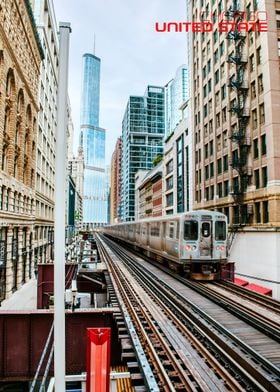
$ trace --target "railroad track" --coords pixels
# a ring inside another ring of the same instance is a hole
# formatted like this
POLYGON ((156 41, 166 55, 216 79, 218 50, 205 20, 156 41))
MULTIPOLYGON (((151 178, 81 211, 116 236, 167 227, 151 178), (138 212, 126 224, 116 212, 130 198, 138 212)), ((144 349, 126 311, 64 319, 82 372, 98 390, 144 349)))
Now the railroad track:
POLYGON ((280 302, 272 298, 247 289, 246 288, 246 287, 239 286, 231 282, 225 281, 221 281, 223 282, 215 282, 214 285, 220 288, 225 289, 229 292, 230 292, 250 301, 254 300, 254 303, 280 316, 280 302))
MULTIPOLYGON (((123 291, 128 295, 132 286, 135 290, 140 287, 143 291, 138 299, 142 300, 149 292, 149 298, 160 307, 167 317, 165 323, 159 323, 160 318, 142 319, 144 313, 152 317, 152 313, 156 313, 155 309, 151 312, 152 306, 151 300, 140 306, 138 301, 133 303, 131 312, 141 309, 142 314, 138 321, 139 331, 144 326, 144 331, 153 331, 149 341, 152 345, 148 344, 148 338, 144 336, 144 347, 151 347, 147 351, 151 362, 156 374, 167 368, 167 375, 175 389, 169 389, 166 376, 158 376, 161 390, 211 390, 227 390, 276 391, 280 389, 280 369, 234 335, 194 304, 188 300, 169 284, 160 279, 157 272, 147 271, 146 263, 118 246, 107 238, 101 237, 98 241, 103 253, 106 253, 105 249, 108 244, 112 250, 125 264, 138 283, 132 283, 132 278, 125 277, 123 282, 119 282, 118 290, 123 291), (183 337, 192 346, 192 357, 190 361, 190 351, 186 359, 179 355, 182 349, 178 343, 183 337), (173 345, 170 338, 166 338, 166 325, 175 329, 173 333, 173 345), (160 345, 167 340, 172 351, 167 355, 168 350, 160 345), (151 354, 155 348, 159 349, 157 356, 158 360, 151 354), (209 381, 207 376, 208 373, 212 375, 209 381), (175 382, 172 377, 178 377, 175 382), (180 363, 176 365, 176 359, 180 363), (202 370, 202 374, 196 370, 202 370), (156 335, 162 333, 161 337, 156 335), (162 355, 165 359, 160 358, 162 355), (207 363, 208 369, 205 368, 207 363)), ((118 264, 118 268, 124 268, 120 262, 109 265, 112 270, 118 264)), ((119 279, 123 272, 119 270, 117 273, 113 272, 119 279)), ((107 252, 108 264, 110 258, 107 252)))

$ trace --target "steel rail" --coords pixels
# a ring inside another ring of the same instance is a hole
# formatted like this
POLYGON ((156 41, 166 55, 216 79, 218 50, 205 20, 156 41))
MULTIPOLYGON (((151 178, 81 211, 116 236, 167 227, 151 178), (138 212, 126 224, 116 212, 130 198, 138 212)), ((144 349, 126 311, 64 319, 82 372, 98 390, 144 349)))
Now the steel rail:
MULTIPOLYGON (((133 291, 130 282, 123 275, 123 273, 116 263, 113 266, 108 254, 106 260, 111 268, 111 272, 116 280, 119 291, 121 292, 126 304, 129 309, 132 316, 142 337, 142 342, 152 358, 153 364, 157 369, 161 387, 166 392, 170 392, 178 390, 182 390, 178 385, 174 389, 174 384, 164 367, 161 360, 154 347, 154 343, 148 335, 143 326, 143 323, 139 317, 129 297, 128 293, 133 296, 134 302, 138 304, 138 308, 148 324, 153 335, 161 345, 161 349, 171 361, 176 373, 181 380, 183 391, 196 391, 198 390, 193 384, 188 377, 185 370, 181 366, 169 347, 169 343, 162 337, 144 307, 140 305, 139 300, 133 291)), ((103 248, 104 252, 106 252, 101 239, 100 244, 103 248)), ((206 385, 203 383, 204 390, 206 390, 206 385)), ((199 384, 198 380, 195 381, 199 384)), ((202 387, 200 390, 203 391, 202 387)))
MULTIPOLYGON (((189 312, 189 307, 206 321, 211 324, 222 334, 231 340, 245 351, 246 351, 251 358, 261 364, 269 373, 274 375, 274 378, 269 377, 262 374, 261 370, 256 369, 256 364, 254 361, 249 367, 249 369, 254 378, 260 380, 261 383, 271 390, 278 390, 279 384, 280 370, 270 362, 237 337, 227 330, 221 325, 190 301, 183 297, 178 293, 174 293, 174 301, 179 299, 189 306, 187 309, 185 305, 179 305, 187 312, 189 312), (275 383, 277 384, 275 389, 275 383)), ((219 342, 226 349, 245 366, 248 368, 248 363, 241 355, 237 355, 235 348, 230 348, 223 342, 219 342)), ((143 265, 141 265, 141 270, 143 274, 146 274, 150 280, 153 275, 153 286, 155 286, 155 282, 160 280, 151 272, 148 273, 144 271, 143 265)), ((158 283, 161 292, 164 286, 169 291, 175 291, 170 286, 162 282, 158 283)), ((208 332, 216 341, 217 338, 210 329, 208 332)), ((205 331, 205 324, 199 322, 199 324, 205 331)), ((191 315, 194 322, 198 322, 198 320, 192 315, 191 315)), ((115 242, 113 246, 116 246, 115 242)))
POLYGON ((270 310, 278 315, 280 315, 280 303, 279 301, 259 293, 246 289, 246 285, 245 287, 239 286, 231 282, 227 281, 222 281, 224 282, 215 282, 214 285, 218 287, 220 287, 229 291, 237 295, 239 295, 247 299, 252 301, 254 298, 254 302, 261 306, 262 306, 270 310))

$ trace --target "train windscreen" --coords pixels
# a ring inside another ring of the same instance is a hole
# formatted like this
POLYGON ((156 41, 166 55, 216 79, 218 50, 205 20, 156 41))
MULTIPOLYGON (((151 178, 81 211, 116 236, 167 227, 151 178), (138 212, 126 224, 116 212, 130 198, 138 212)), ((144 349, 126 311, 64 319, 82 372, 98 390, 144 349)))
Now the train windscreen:
POLYGON ((185 221, 184 224, 184 240, 189 241, 198 240, 198 222, 196 221, 191 220, 189 221, 185 221))
POLYGON ((215 240, 220 241, 225 241, 226 239, 226 222, 224 221, 216 221, 215 224, 215 240))

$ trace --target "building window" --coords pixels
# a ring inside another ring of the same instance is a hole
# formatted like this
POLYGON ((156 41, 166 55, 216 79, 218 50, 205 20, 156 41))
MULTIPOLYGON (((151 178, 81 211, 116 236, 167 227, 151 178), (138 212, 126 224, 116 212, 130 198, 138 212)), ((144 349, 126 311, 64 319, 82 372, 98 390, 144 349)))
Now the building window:
POLYGON ((211 78, 208 82, 208 92, 210 93, 212 90, 212 83, 211 78))
POLYGON ((204 117, 208 116, 207 115, 207 104, 205 104, 204 107, 204 117))
POLYGON ((167 163, 166 168, 166 173, 168 174, 172 172, 173 170, 173 159, 172 159, 167 163))
POLYGON ((255 69, 254 55, 251 55, 249 61, 250 59, 250 70, 252 73, 255 69))
POLYGON ((204 147, 205 155, 205 159, 209 158, 208 157, 208 145, 207 143, 204 147))
POLYGON ((255 81, 251 83, 251 99, 257 98, 256 97, 256 85, 255 81))
POLYGON ((214 152, 214 148, 213 145, 214 147, 213 141, 212 139, 210 142, 210 156, 212 156, 214 152))
POLYGON ((166 190, 169 190, 173 188, 173 176, 169 177, 166 181, 166 190))
POLYGON ((258 65, 261 64, 262 58, 261 49, 260 46, 257 50, 257 63, 258 65))
POLYGON ((204 85, 203 89, 203 93, 204 99, 207 95, 207 85, 208 84, 204 85))
POLYGON ((214 32, 214 43, 216 43, 218 39, 218 33, 217 28, 214 32))
POLYGON ((220 55, 221 57, 224 53, 225 52, 225 48, 224 41, 220 44, 220 55))
POLYGON ((253 140, 254 154, 254 159, 257 159, 259 156, 258 140, 258 139, 257 138, 253 140))
POLYGON ((210 163, 210 178, 214 177, 214 163, 212 163, 214 162, 210 163))
POLYGON ((268 223, 269 221, 269 214, 268 205, 268 201, 264 201, 263 204, 263 223, 268 223))
POLYGON ((259 94, 263 92, 263 78, 262 73, 258 78, 258 88, 259 94))
POLYGON ((215 83, 216 85, 219 81, 219 71, 218 69, 215 73, 215 83))
POLYGON ((256 129, 257 127, 258 122, 257 119, 257 110, 255 109, 253 110, 252 111, 252 123, 253 129, 256 129))
POLYGON ((208 59, 207 66, 208 73, 211 72, 211 61, 209 60, 208 59))
POLYGON ((261 221, 260 205, 259 201, 258 203, 255 203, 255 209, 256 223, 260 223, 261 221))
POLYGON ((206 201, 209 201, 209 188, 206 188, 205 191, 206 201))
POLYGON ((223 157, 223 161, 224 171, 227 171, 228 169, 228 155, 227 155, 223 157))
POLYGON ((218 194, 219 198, 222 198, 223 196, 222 187, 222 183, 218 183, 218 194))
POLYGON ((210 197, 212 201, 214 198, 214 185, 211 185, 210 190, 210 197))
POLYGON ((220 92, 218 91, 215 95, 216 103, 216 105, 217 107, 220 103, 220 92))
POLYGON ((268 182, 267 173, 267 167, 263 167, 262 170, 262 186, 265 187, 267 186, 267 180, 268 182))
POLYGON ((260 187, 260 180, 259 169, 258 169, 254 171, 255 183, 256 189, 259 189, 260 187))
POLYGON ((228 181, 224 181, 224 197, 228 196, 229 192, 229 182, 228 181))
POLYGON ((266 155, 267 151, 266 140, 266 136, 265 134, 261 136, 261 153, 262 155, 266 155))
POLYGON ((214 53, 214 59, 215 65, 218 61, 218 57, 219 58, 218 54, 218 50, 217 49, 214 53))
POLYGON ((260 114, 260 124, 264 124, 265 122, 265 113, 264 104, 262 104, 259 106, 260 114))
POLYGON ((226 98, 226 86, 225 83, 222 87, 222 100, 226 98))
POLYGON ((216 124, 217 128, 220 127, 221 123, 220 120, 220 116, 219 112, 216 116, 216 124))
POLYGON ((168 207, 173 205, 173 193, 172 193, 166 196, 166 206, 168 207))
POLYGON ((222 160, 220 157, 217 162, 217 172, 219 176, 222 172, 222 160))
POLYGON ((206 78, 207 73, 206 70, 206 66, 204 66, 203 69, 203 78, 206 78))
POLYGON ((221 135, 220 135, 218 136, 217 137, 217 151, 221 151, 222 146, 221 141, 221 135))
POLYGON ((280 26, 280 11, 276 11, 276 17, 277 27, 279 30, 280 26))
POLYGON ((206 180, 209 179, 209 168, 208 164, 205 168, 205 178, 206 180))

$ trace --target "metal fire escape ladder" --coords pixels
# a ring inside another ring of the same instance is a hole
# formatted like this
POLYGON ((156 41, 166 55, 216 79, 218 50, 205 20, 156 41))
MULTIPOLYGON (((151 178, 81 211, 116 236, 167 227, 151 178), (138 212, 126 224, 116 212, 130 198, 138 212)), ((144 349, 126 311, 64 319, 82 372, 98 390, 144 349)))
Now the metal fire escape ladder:
POLYGON ((228 40, 233 41, 235 48, 234 54, 230 54, 227 61, 235 68, 235 74, 229 78, 228 87, 236 92, 236 98, 228 110, 237 116, 237 126, 229 130, 229 137, 233 143, 237 143, 237 150, 233 151, 228 163, 238 172, 237 180, 235 179, 230 191, 234 201, 234 205, 238 207, 238 212, 234 217, 233 225, 239 225, 246 224, 248 215, 247 207, 244 203, 244 196, 249 181, 249 177, 252 173, 251 168, 248 167, 248 157, 250 145, 250 139, 246 134, 246 129, 250 115, 249 109, 246 105, 246 100, 248 92, 248 80, 244 78, 247 65, 247 57, 244 52, 245 52, 244 44, 246 39, 246 33, 239 31, 238 24, 244 20, 244 11, 241 10, 240 4, 237 0, 233 0, 233 4, 225 14, 228 20, 235 22, 234 25, 227 35, 228 40))

